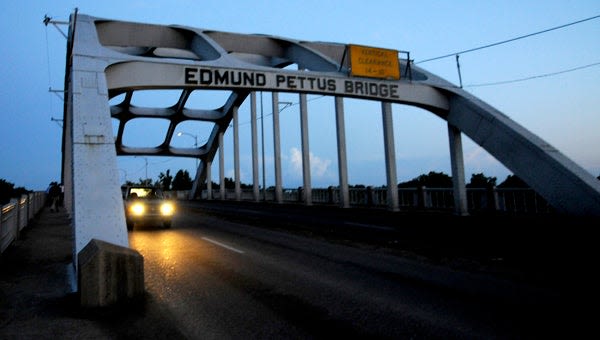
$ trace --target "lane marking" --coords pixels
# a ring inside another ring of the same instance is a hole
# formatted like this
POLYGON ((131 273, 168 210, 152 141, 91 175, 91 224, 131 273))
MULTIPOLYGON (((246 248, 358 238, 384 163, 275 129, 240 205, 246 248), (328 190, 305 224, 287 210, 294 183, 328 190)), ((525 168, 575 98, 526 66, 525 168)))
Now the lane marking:
POLYGON ((209 242, 227 249, 238 253, 242 254, 245 252, 232 247, 219 242, 206 237, 203 237, 201 238, 209 242))
POLYGON ((395 230, 395 228, 391 227, 381 226, 366 224, 357 223, 349 222, 344 222, 345 225, 355 226, 365 228, 375 229, 386 230, 395 230))

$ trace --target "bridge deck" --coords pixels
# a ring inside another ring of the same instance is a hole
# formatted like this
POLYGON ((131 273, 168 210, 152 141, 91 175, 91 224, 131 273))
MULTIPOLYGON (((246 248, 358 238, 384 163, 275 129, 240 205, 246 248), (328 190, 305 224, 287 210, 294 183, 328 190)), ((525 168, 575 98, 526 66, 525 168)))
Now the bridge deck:
MULTIPOLYGON (((510 274, 512 279, 527 280, 550 287, 563 289, 562 283, 582 284, 575 279, 585 274, 585 268, 594 260, 591 233, 598 221, 589 219, 564 219, 550 225, 548 218, 518 217, 502 218, 480 217, 460 218, 446 214, 392 213, 384 210, 380 211, 354 209, 346 210, 296 205, 260 205, 253 203, 207 201, 182 203, 183 212, 194 209, 240 222, 271 228, 285 229, 312 237, 320 237, 365 247, 386 247, 400 255, 438 265, 442 271, 461 267, 466 270, 487 270, 488 274, 506 278, 510 274), (447 223, 459 223, 449 229, 447 223)), ((175 326, 168 323, 162 314, 160 305, 155 299, 148 299, 143 305, 118 310, 88 311, 79 308, 76 293, 72 293, 69 281, 72 252, 73 233, 70 220, 66 212, 52 213, 45 207, 31 224, 22 231, 20 238, 3 253, 0 262, 0 338, 35 338, 58 334, 66 338, 101 338, 113 335, 143 337, 143 335, 176 338, 181 336, 175 326)), ((177 232, 178 226, 176 220, 172 229, 163 232, 177 232)))

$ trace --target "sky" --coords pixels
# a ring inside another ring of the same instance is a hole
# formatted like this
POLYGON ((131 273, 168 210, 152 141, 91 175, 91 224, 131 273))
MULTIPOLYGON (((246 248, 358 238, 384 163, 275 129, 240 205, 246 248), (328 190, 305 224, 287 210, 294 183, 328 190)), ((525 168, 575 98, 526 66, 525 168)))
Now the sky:
MULTIPOLYGON (((600 15, 600 0, 563 1, 380 1, 234 1, 230 0, 208 1, 179 0, 161 1, 140 0, 124 1, 46 1, 25 0, 0 2, 0 34, 3 47, 0 56, 0 103, 3 111, 0 115, 0 178, 30 190, 44 190, 51 181, 61 181, 62 120, 65 54, 67 26, 43 25, 44 15, 58 21, 67 21, 76 8, 82 14, 108 19, 166 25, 174 24, 233 33, 274 35, 298 40, 356 44, 408 51, 417 65, 457 85, 462 81, 463 88, 497 109, 550 144, 594 176, 600 175, 600 24, 598 18, 499 45, 460 54, 460 79, 454 54, 575 22, 600 15), (431 61, 426 60, 449 54, 453 56, 431 61)), ((429 112, 408 106, 393 104, 393 119, 398 182, 404 182, 432 171, 451 174, 446 122, 429 112)), ((378 186, 386 183, 381 111, 379 102, 346 99, 345 104, 349 183, 378 186)), ((311 157, 311 180, 313 188, 338 185, 338 177, 333 98, 309 95, 309 142, 311 157)), ((288 101, 293 104, 281 111, 283 182, 285 189, 302 186, 298 94, 280 94, 280 101, 288 101)), ((168 169, 173 174, 182 168, 195 175, 195 160, 169 157, 118 157, 120 180, 136 181, 147 176, 155 180, 168 169)), ((503 181, 511 172, 463 134, 463 146, 466 180, 478 173, 503 181)), ((248 109, 245 103, 240 109, 241 181, 248 184, 252 182, 248 109)), ((266 186, 274 185, 270 94, 264 93, 266 186)), ((177 128, 185 134, 173 141, 173 145, 188 146, 203 142, 202 127, 189 125, 177 128)), ((232 133, 230 128, 225 135, 225 177, 233 177, 232 133)), ((129 142, 135 144, 156 138, 153 133, 135 134, 136 129, 148 131, 144 126, 133 126, 129 142)), ((218 160, 213 161, 213 181, 218 182, 218 160)))

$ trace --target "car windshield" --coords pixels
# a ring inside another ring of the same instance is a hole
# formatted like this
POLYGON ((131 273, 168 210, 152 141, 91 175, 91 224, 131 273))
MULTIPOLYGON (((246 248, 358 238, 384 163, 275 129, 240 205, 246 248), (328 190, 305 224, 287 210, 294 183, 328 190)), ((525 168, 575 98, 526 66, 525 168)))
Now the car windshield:
POLYGON ((131 198, 152 199, 157 199, 162 198, 162 195, 160 191, 153 188, 131 188, 129 193, 129 197, 131 198))

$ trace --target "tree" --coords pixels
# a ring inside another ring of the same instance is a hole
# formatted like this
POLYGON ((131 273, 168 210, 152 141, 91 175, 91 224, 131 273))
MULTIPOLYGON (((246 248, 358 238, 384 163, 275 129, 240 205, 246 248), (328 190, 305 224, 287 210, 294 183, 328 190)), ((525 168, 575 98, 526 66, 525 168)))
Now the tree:
MULTIPOLYGON (((211 181, 211 184, 213 189, 215 188, 219 188, 219 184, 213 181, 211 181)), ((205 189, 207 189, 207 183, 205 182, 200 185, 200 188, 204 190, 205 189)))
POLYGON ((425 186, 425 187, 442 188, 448 188, 453 186, 452 178, 446 174, 442 172, 438 172, 430 171, 427 175, 423 174, 418 177, 406 182, 400 183, 399 182, 398 187, 405 188, 411 188, 425 186))
POLYGON ((468 188, 488 188, 496 186, 496 177, 486 177, 483 173, 479 173, 477 174, 472 174, 471 178, 470 183, 465 186, 468 188))
POLYGON ((144 186, 153 186, 152 181, 153 180, 149 178, 145 179, 140 178, 139 181, 139 185, 144 186))
POLYGON ((170 175, 170 170, 168 169, 167 168, 166 173, 162 173, 162 171, 159 175, 159 184, 161 188, 165 191, 170 190, 172 181, 174 177, 170 175))
POLYGON ((3 179, 0 179, 0 205, 3 205, 9 203, 11 198, 15 198, 19 197, 23 194, 29 193, 30 191, 22 187, 15 188, 13 183, 11 183, 3 179))
POLYGON ((137 181, 139 182, 135 182, 128 180, 125 182, 124 186, 154 186, 152 182, 152 179, 148 178, 149 179, 143 179, 141 178, 137 181))
POLYGON ((234 189, 235 187, 235 180, 234 182, 233 178, 226 178, 228 177, 224 178, 224 187, 227 189, 234 189))
POLYGON ((497 186, 500 188, 529 188, 529 185, 528 185, 521 179, 516 175, 508 175, 506 179, 501 183, 497 186))
POLYGON ((192 188, 192 184, 193 184, 188 171, 186 170, 179 170, 176 174, 172 182, 172 190, 188 190, 192 188))
MULTIPOLYGON (((227 189, 234 189, 235 187, 235 180, 232 178, 225 178, 224 181, 224 187, 227 189)), ((245 189, 252 188, 252 185, 241 183, 240 184, 240 188, 245 189)), ((218 183, 216 186, 219 187, 218 183)))

